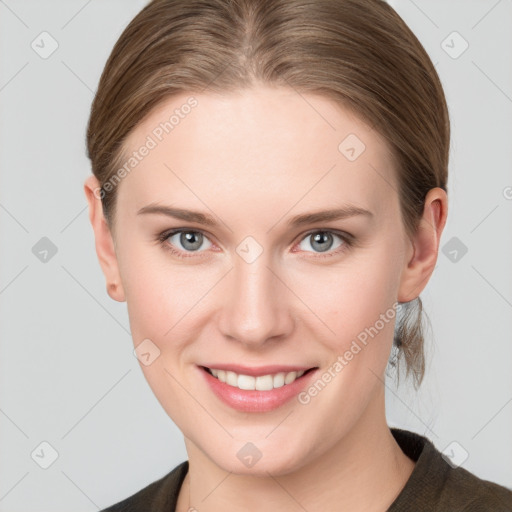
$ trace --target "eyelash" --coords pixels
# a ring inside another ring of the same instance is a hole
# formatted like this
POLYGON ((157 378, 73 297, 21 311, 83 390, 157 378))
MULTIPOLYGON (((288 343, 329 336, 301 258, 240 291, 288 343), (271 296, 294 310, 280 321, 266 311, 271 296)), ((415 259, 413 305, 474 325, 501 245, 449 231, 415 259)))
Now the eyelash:
MULTIPOLYGON (((355 244, 355 240, 353 236, 346 233, 339 232, 334 230, 322 229, 318 229, 307 232, 299 241, 300 242, 310 236, 319 233, 329 233, 337 236, 345 242, 332 252, 328 252, 325 254, 317 253, 317 256, 312 256, 315 258, 326 258, 338 255, 352 248, 355 244)), ((187 232, 192 233, 200 233, 209 240, 208 236, 203 231, 196 229, 190 229, 180 228, 160 233, 157 237, 157 241, 161 244, 163 248, 179 258, 184 259, 196 256, 196 253, 192 252, 190 254, 175 249, 171 244, 167 243, 168 238, 177 233, 187 232)))

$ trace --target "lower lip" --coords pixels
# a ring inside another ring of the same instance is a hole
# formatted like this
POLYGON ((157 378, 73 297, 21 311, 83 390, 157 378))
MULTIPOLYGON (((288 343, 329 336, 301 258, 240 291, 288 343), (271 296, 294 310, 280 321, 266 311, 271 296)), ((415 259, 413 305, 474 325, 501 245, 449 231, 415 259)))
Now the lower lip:
POLYGON ((316 370, 312 370, 297 379, 292 383, 268 391, 252 390, 244 390, 234 387, 222 382, 207 371, 203 367, 198 367, 212 390, 222 401, 231 407, 239 411, 246 412, 266 412, 274 410, 280 407, 300 393, 309 383, 316 370))

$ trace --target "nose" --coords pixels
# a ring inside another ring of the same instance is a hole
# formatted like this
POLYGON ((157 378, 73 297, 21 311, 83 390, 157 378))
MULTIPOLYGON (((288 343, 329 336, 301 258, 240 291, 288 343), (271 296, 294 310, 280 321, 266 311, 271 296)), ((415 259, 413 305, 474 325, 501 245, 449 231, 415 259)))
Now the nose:
POLYGON ((269 342, 287 337, 292 331, 294 327, 292 312, 293 305, 291 302, 294 294, 287 288, 287 284, 276 265, 271 266, 271 262, 264 251, 255 261, 249 263, 237 255, 234 259, 234 267, 227 277, 222 293, 226 294, 221 306, 219 325, 221 332, 229 339, 236 340, 249 348, 257 349, 269 342))

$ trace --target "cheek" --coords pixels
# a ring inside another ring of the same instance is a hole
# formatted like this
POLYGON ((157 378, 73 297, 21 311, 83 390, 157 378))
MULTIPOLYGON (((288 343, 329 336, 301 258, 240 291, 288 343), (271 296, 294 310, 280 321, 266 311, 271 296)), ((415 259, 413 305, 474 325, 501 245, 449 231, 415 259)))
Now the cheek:
POLYGON ((307 278, 300 283, 304 300, 329 328, 325 339, 331 352, 344 356, 351 367, 370 366, 376 373, 381 371, 387 363, 392 344, 396 317, 396 301, 400 272, 400 259, 396 257, 396 251, 391 244, 377 243, 371 248, 351 258, 346 264, 336 269, 332 267, 322 273, 317 273, 314 288, 307 278))
POLYGON ((172 336, 181 323, 181 319, 186 319, 187 312, 196 306, 211 286, 204 271, 199 268, 180 264, 170 258, 163 249, 156 246, 140 247, 142 244, 122 247, 122 257, 118 259, 120 263, 120 271, 122 278, 133 337, 136 343, 138 337, 148 337, 153 336, 164 341, 172 336))
POLYGON ((348 326, 357 326, 364 328, 369 322, 373 322, 378 319, 381 313, 385 313, 395 302, 399 283, 399 270, 395 256, 386 246, 382 245, 369 250, 363 254, 355 255, 348 259, 339 266, 318 267, 310 273, 297 274, 293 279, 295 289, 306 304, 339 335, 345 334, 348 326))
POLYGON ((147 365, 140 359, 140 366, 146 380, 160 404, 182 431, 187 432, 197 423, 205 422, 200 409, 193 406, 193 398, 197 393, 187 380, 186 368, 188 349, 192 340, 197 339, 200 333, 199 325, 195 321, 201 313, 201 299, 213 285, 200 271, 167 262, 163 256, 153 249, 153 255, 133 249, 125 260, 122 273, 126 296, 130 327, 134 346, 149 347, 149 352, 158 355, 147 365))

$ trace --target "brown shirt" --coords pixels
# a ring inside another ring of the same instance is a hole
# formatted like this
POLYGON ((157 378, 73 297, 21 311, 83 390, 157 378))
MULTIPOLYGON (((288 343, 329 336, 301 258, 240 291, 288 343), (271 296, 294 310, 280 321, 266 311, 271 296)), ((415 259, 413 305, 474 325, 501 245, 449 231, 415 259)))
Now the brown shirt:
MULTIPOLYGON (((416 433, 391 427, 391 432, 404 453, 416 463, 415 467, 403 489, 386 512, 512 512, 512 490, 487 480, 483 480, 461 467, 455 468, 446 461, 430 440, 416 433)), ((177 499, 181 485, 188 470, 188 461, 184 461, 163 477, 122 501, 101 512, 175 512, 177 499)))

